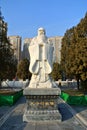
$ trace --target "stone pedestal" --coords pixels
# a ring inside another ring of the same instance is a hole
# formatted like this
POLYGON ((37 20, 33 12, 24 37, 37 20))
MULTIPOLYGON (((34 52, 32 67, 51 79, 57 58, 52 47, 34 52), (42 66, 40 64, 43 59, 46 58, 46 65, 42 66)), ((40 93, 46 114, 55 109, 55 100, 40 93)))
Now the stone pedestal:
POLYGON ((38 121, 43 121, 43 122, 47 121, 45 122, 50 121, 56 121, 60 122, 61 120, 61 116, 58 110, 58 97, 60 94, 60 92, 58 88, 32 88, 26 87, 28 88, 24 89, 23 94, 24 94, 26 98, 26 103, 27 101, 26 105, 25 112, 23 116, 23 121, 29 122, 36 121, 34 122, 38 121))

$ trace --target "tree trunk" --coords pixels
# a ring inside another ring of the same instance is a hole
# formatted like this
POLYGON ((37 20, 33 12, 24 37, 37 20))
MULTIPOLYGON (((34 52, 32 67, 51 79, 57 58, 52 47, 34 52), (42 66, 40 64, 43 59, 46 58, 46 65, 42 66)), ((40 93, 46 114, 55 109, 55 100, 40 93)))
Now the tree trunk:
POLYGON ((77 78, 77 88, 79 91, 79 78, 77 78))

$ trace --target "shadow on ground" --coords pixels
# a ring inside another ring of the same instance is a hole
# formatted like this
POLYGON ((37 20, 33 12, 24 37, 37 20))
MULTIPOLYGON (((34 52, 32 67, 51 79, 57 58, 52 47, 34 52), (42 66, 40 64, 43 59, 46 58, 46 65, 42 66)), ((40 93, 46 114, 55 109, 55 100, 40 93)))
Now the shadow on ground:
POLYGON ((62 121, 68 120, 69 119, 73 117, 72 113, 68 110, 64 103, 60 103, 58 106, 59 111, 62 117, 62 121))

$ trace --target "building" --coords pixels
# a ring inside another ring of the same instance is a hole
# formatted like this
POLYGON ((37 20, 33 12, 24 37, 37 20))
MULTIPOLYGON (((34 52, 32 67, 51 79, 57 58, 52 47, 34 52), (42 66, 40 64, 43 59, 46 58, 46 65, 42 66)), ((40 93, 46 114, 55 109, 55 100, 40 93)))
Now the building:
MULTIPOLYGON (((54 48, 53 58, 53 62, 56 62, 60 64, 61 60, 61 48, 62 38, 64 37, 60 36, 57 36, 53 37, 49 37, 50 42, 53 44, 54 48)), ((25 40, 24 38, 23 52, 23 58, 25 58, 29 59, 29 52, 28 48, 32 39, 33 38, 26 38, 25 40)))
POLYGON ((28 48, 32 39, 33 38, 25 38, 23 44, 24 42, 23 49, 23 59, 26 58, 29 60, 30 59, 29 52, 28 48))
POLYGON ((14 49, 14 55, 18 62, 21 60, 21 37, 19 36, 10 36, 8 37, 11 44, 12 46, 13 51, 14 49))
POLYGON ((60 64, 61 60, 61 52, 62 38, 64 37, 60 36, 56 36, 54 37, 50 37, 49 40, 53 43, 54 49, 53 58, 53 62, 56 62, 60 64))

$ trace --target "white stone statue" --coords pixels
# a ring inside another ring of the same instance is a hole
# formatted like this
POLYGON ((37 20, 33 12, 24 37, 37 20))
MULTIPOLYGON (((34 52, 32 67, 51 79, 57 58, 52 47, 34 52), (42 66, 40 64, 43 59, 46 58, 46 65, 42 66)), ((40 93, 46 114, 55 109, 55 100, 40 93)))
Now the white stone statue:
POLYGON ((49 74, 52 72, 53 63, 52 59, 53 61, 53 52, 54 48, 52 44, 50 42, 48 38, 47 38, 45 34, 45 30, 43 28, 39 28, 38 31, 38 36, 34 37, 31 42, 29 47, 30 59, 30 64, 29 69, 32 74, 31 80, 29 86, 31 88, 52 88, 53 84, 50 78, 49 74))

